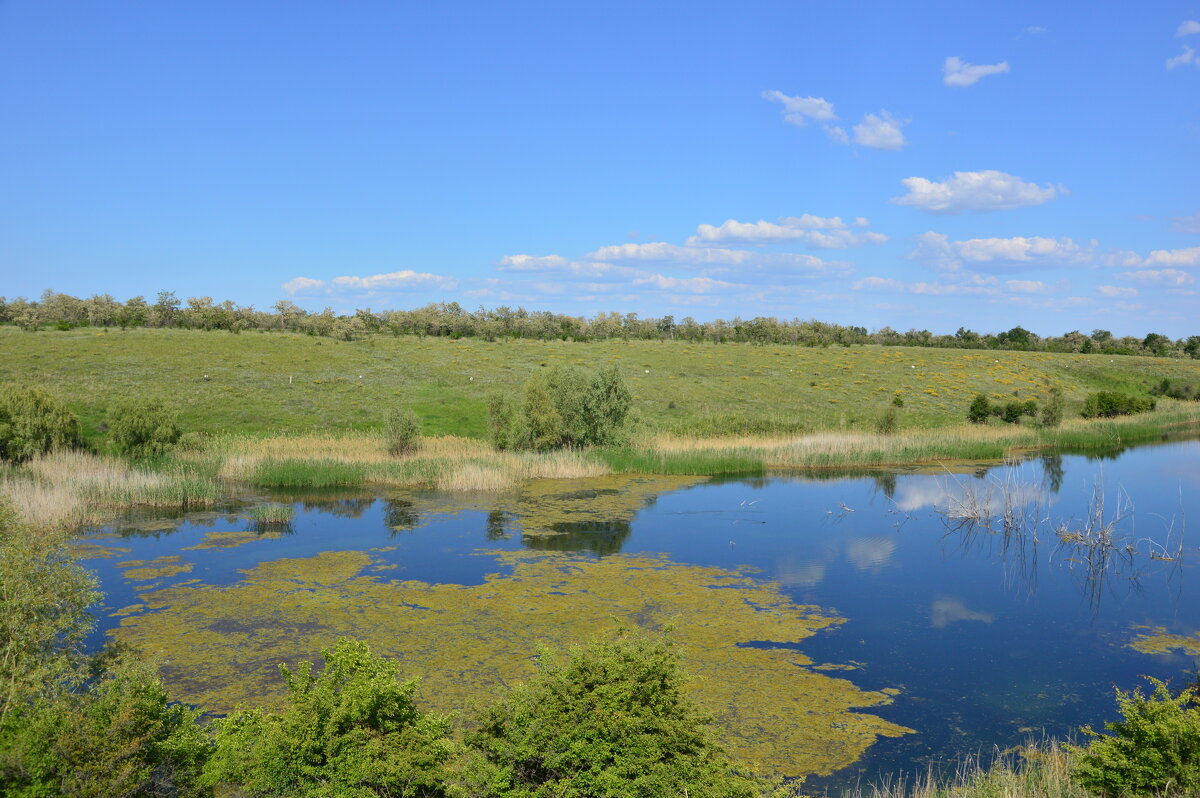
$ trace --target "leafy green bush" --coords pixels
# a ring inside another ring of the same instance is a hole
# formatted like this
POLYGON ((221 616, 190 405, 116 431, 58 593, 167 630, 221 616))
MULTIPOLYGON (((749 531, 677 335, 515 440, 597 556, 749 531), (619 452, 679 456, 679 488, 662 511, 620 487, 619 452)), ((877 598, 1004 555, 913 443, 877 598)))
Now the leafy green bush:
POLYGON ((625 423, 632 404, 632 397, 617 367, 610 366, 594 374, 573 366, 554 366, 532 374, 525 384, 522 401, 518 403, 503 396, 493 396, 489 403, 489 427, 493 443, 499 448, 522 448, 542 451, 560 448, 620 444, 626 437, 625 423))
POLYGON ((1093 739, 1087 747, 1071 747, 1077 758, 1072 774, 1080 784, 1105 796, 1143 795, 1194 796, 1200 793, 1200 708, 1195 705, 1196 687, 1189 687, 1176 696, 1159 680, 1147 677, 1154 687, 1152 694, 1145 698, 1138 689, 1129 694, 1117 688, 1116 701, 1124 720, 1104 724, 1113 735, 1104 735, 1085 727, 1084 732, 1093 739))
POLYGON ((0 461, 23 462, 37 455, 59 448, 74 448, 82 445, 79 421, 68 407, 51 394, 39 388, 7 385, 0 387, 0 461))
POLYGON ((146 399, 137 399, 118 404, 108 412, 108 436, 113 449, 119 454, 135 457, 144 457, 162 454, 172 449, 180 441, 182 434, 177 421, 177 415, 160 400, 146 399))
POLYGON ((1087 394, 1081 414, 1083 418, 1109 417, 1133 414, 1153 410, 1156 405, 1154 399, 1136 397, 1116 392, 1102 392, 1087 394))
POLYGON ((971 423, 980 424, 986 424, 992 413, 992 409, 988 397, 984 394, 977 394, 972 401, 968 411, 968 419, 971 423))
POLYGON ((331 650, 322 651, 326 667, 318 674, 313 673, 312 663, 302 663, 294 673, 281 666, 290 693, 286 705, 278 712, 242 708, 215 723, 215 750, 205 766, 202 782, 211 788, 234 788, 234 792, 262 796, 413 796, 432 797, 446 795, 446 765, 455 751, 447 719, 419 711, 412 700, 417 683, 398 680, 398 664, 372 654, 367 644, 342 638, 331 650))
POLYGON ((412 410, 405 408, 394 408, 388 415, 384 428, 384 432, 388 453, 393 456, 401 456, 415 453, 420 445, 420 426, 418 418, 412 410))
POLYGON ((596 798, 687 795, 699 798, 769 795, 769 786, 735 771, 714 737, 707 719, 685 694, 677 655, 666 644, 626 633, 613 639, 570 649, 564 662, 543 651, 538 675, 528 683, 514 688, 504 703, 488 710, 479 729, 468 736, 467 743, 481 758, 469 772, 474 794, 516 798, 540 796, 590 796, 596 798))
POLYGON ((1150 388, 1150 393, 1155 396, 1164 396, 1181 400, 1200 400, 1200 384, 1177 380, 1173 381, 1167 378, 1163 378, 1160 383, 1150 388))
POLYGON ((886 409, 884 413, 878 419, 876 425, 876 430, 879 434, 886 435, 892 435, 896 433, 899 425, 898 418, 898 414, 894 406, 886 409))
POLYGON ((1040 419, 1042 426, 1049 428, 1058 427, 1062 421, 1064 405, 1064 397, 1062 389, 1057 386, 1051 386, 1049 393, 1049 397, 1042 408, 1040 419))

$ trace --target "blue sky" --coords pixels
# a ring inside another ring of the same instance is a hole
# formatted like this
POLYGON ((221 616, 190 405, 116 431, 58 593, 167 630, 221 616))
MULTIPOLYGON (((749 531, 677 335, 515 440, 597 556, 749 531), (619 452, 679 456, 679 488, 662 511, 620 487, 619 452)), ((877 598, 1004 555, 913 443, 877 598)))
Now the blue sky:
POLYGON ((588 314, 611 311, 705 319, 777 315, 877 327, 998 330, 1020 324, 1045 335, 1104 327, 1120 334, 1200 335, 1200 3, 676 3, 92 2, 0 1, 0 295, 36 297, 45 287, 74 294, 210 296, 263 307, 285 298, 309 309, 404 308, 435 301, 588 314))

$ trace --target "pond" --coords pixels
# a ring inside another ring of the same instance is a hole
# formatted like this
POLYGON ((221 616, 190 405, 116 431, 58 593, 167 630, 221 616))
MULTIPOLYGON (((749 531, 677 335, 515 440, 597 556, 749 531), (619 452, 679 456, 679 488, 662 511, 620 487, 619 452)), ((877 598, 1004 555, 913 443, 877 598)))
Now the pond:
POLYGON ((453 495, 394 490, 383 495, 247 496, 220 512, 128 520, 80 540, 78 552, 99 574, 107 597, 92 644, 111 634, 156 658, 174 695, 219 713, 244 700, 270 704, 281 690, 276 664, 315 658, 341 634, 360 637, 422 679, 420 697, 434 708, 468 716, 506 684, 529 677, 540 645, 553 648, 625 625, 670 630, 703 706, 715 717, 735 754, 787 775, 809 775, 809 787, 819 790, 1047 736, 1066 736, 1114 716, 1113 687, 1134 688, 1144 673, 1183 684, 1200 654, 1200 592, 1196 586, 1197 531, 1187 538, 1186 520, 1200 518, 1200 441, 1186 439, 1097 456, 1042 454, 1008 465, 957 466, 937 472, 828 473, 749 479, 625 476, 529 483, 510 495, 453 495), (284 525, 251 522, 244 512, 264 500, 291 504, 296 516, 284 525))

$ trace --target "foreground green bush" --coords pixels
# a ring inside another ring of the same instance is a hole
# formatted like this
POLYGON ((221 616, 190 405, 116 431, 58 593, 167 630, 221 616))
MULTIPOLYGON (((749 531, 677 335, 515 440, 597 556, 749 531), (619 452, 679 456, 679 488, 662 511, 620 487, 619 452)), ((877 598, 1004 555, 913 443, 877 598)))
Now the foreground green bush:
POLYGON ((1152 694, 1144 697, 1140 691, 1126 692, 1116 690, 1117 705, 1125 720, 1104 724, 1113 735, 1106 735, 1084 728, 1084 732, 1094 739, 1086 748, 1070 748, 1078 758, 1072 774, 1086 788, 1107 796, 1143 795, 1166 796, 1194 796, 1200 794, 1200 708, 1197 704, 1197 689, 1191 686, 1175 696, 1163 682, 1147 677, 1154 687, 1152 694))
POLYGON ((93 623, 87 609, 99 600, 95 579, 68 556, 59 542, 20 525, 8 505, 0 504, 0 751, 0 795, 24 798, 51 796, 120 796, 195 795, 195 777, 210 748, 196 720, 199 713, 171 703, 151 668, 110 652, 90 659, 82 653, 83 640, 93 623))
POLYGON ((163 454, 179 443, 182 433, 178 425, 177 415, 160 400, 132 400, 116 406, 109 411, 108 433, 111 446, 119 454, 135 457, 145 457, 163 454))
POLYGON ((1134 414, 1154 410, 1157 403, 1152 399, 1132 396, 1116 392, 1101 391, 1087 395, 1081 414, 1083 418, 1109 417, 1134 414))
POLYGON ((625 634, 613 640, 572 648, 562 662, 543 651, 539 675, 527 684, 513 689, 505 702, 487 712, 480 729, 468 737, 468 745, 483 756, 470 776, 469 795, 520 798, 559 796, 603 798, 690 796, 694 798, 746 798, 771 794, 770 786, 736 771, 716 741, 707 719, 684 693, 677 655, 664 643, 625 634))
POLYGON ((0 461, 23 462, 35 456, 60 448, 74 448, 82 445, 80 426, 77 417, 56 397, 40 388, 6 385, 0 387, 0 461))
POLYGON ((323 653, 326 668, 314 675, 311 663, 303 663, 294 673, 281 666, 288 687, 289 699, 282 711, 240 710, 215 723, 215 750, 204 771, 203 783, 210 787, 239 790, 254 796, 296 796, 424 798, 447 795, 447 765, 455 749, 449 738, 449 720, 421 712, 414 704, 415 681, 401 682, 398 677, 399 664, 373 655, 365 643, 344 639, 323 653))
POLYGON ((489 404, 489 427, 493 444, 501 449, 520 448, 541 451, 562 448, 619 444, 625 441, 625 423, 632 404, 632 396, 616 366, 607 367, 594 374, 576 367, 557 365, 533 374, 524 385, 522 402, 500 395, 493 396, 489 404))

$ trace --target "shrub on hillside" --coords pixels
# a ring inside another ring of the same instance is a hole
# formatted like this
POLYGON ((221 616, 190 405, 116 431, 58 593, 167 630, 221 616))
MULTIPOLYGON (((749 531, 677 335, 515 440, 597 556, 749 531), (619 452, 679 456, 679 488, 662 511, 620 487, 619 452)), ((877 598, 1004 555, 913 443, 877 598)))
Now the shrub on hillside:
POLYGON ((405 408, 394 408, 389 414, 385 423, 384 434, 389 454, 393 456, 402 456, 416 452, 420 444, 420 427, 418 418, 412 410, 405 408))
POLYGON ((1161 382, 1150 389, 1150 393, 1155 396, 1164 396, 1181 400, 1200 400, 1200 384, 1196 384, 1164 378, 1161 382))
POLYGON ((1072 774, 1083 787, 1106 796, 1144 795, 1165 796, 1194 796, 1200 793, 1200 708, 1196 704, 1196 687, 1190 687, 1175 696, 1162 681, 1147 677, 1155 688, 1149 696, 1143 696, 1139 690, 1127 693, 1117 689, 1116 698, 1123 720, 1104 724, 1111 736, 1085 728, 1084 732, 1093 739, 1087 747, 1071 747, 1077 758, 1072 774))
POLYGON ((1153 410, 1157 403, 1152 399, 1132 396, 1116 392, 1101 392, 1087 394, 1081 416, 1085 418, 1108 417, 1133 414, 1153 410))
POLYGON ((1049 397, 1042 408, 1040 419, 1042 426, 1050 428, 1057 427, 1061 424, 1063 415, 1064 401, 1064 397, 1062 389, 1057 386, 1050 387, 1049 397))
POLYGON ((51 394, 38 387, 0 386, 0 461, 21 462, 54 449, 79 447, 82 443, 79 420, 64 404, 51 394))
POLYGON ((992 413, 992 409, 988 397, 984 394, 977 394, 972 401, 968 411, 968 419, 971 423, 978 424, 986 424, 992 413))
POLYGON ((876 430, 879 434, 886 435, 892 435, 896 433, 899 425, 898 414, 894 406, 886 409, 884 413, 878 419, 876 425, 876 430))
POLYGON ((618 369, 613 365, 593 374, 572 366, 555 366, 535 373, 526 381, 520 402, 498 395, 489 401, 489 428, 493 443, 499 448, 523 448, 541 451, 562 448, 617 444, 624 440, 626 419, 632 404, 632 397, 618 369))
POLYGON ((182 435, 177 419, 177 415, 160 400, 142 399, 118 404, 108 412, 108 438, 116 453, 134 457, 144 457, 162 454, 172 449, 179 442, 182 435))

